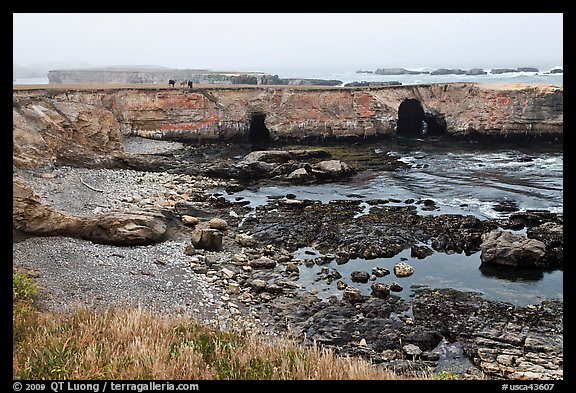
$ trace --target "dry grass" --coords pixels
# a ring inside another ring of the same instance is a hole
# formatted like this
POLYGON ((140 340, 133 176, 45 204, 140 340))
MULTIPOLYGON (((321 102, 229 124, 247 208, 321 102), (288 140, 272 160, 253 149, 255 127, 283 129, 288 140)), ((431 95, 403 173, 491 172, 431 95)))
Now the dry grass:
MULTIPOLYGON (((13 379, 136 379, 159 380, 200 380, 204 379, 243 380, 279 379, 284 380, 320 380, 361 379, 380 380, 409 378, 385 371, 361 359, 339 356, 329 349, 316 347, 304 347, 287 338, 277 339, 240 331, 224 331, 197 323, 188 319, 154 315, 139 308, 109 310, 101 313, 85 309, 79 309, 71 315, 51 312, 40 312, 33 304, 32 296, 26 296, 27 290, 19 290, 20 296, 15 295, 13 311, 13 379)), ((31 288, 26 281, 24 288, 31 288)))

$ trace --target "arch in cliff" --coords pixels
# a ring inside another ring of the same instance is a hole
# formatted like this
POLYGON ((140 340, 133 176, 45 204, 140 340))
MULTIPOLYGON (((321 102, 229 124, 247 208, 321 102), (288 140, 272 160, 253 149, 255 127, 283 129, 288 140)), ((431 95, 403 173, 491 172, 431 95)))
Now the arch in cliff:
POLYGON ((398 112, 397 134, 402 135, 415 136, 441 134, 446 132, 446 121, 440 114, 436 114, 425 112, 419 100, 412 98, 403 100, 399 107, 398 112))
POLYGON ((269 129, 265 126, 265 119, 266 115, 262 112, 254 112, 250 114, 249 140, 252 143, 264 143, 270 141, 270 133, 269 129))

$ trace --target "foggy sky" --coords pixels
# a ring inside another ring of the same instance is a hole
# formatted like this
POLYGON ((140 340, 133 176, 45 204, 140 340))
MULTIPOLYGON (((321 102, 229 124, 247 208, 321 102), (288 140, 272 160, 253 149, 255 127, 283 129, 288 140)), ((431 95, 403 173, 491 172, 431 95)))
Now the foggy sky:
POLYGON ((535 66, 553 67, 563 65, 563 15, 559 13, 478 14, 442 13, 437 14, 365 13, 218 13, 172 14, 165 13, 129 14, 90 13, 83 14, 13 13, 13 62, 18 65, 51 64, 96 66, 115 65, 154 65, 175 68, 203 68, 217 70, 269 71, 275 68, 302 67, 365 67, 369 69, 384 67, 481 68, 535 66))

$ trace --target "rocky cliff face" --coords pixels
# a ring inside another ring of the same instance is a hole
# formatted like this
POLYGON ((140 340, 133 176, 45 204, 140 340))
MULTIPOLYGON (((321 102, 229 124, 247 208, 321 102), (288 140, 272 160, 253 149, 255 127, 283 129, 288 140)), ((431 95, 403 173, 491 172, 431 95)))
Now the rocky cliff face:
POLYGON ((563 132, 563 88, 545 85, 525 85, 503 86, 457 83, 445 84, 356 88, 289 87, 280 86, 258 87, 217 87, 206 89, 135 88, 125 89, 18 89, 13 92, 13 144, 14 165, 24 167, 50 164, 57 157, 108 155, 122 153, 122 134, 132 134, 150 138, 198 141, 244 138, 266 134, 275 139, 338 138, 349 137, 392 136, 397 133, 399 120, 418 124, 425 122, 424 128, 455 135, 543 137, 551 135, 561 140, 563 132), (399 108, 408 99, 415 110, 407 107, 401 120, 399 108))

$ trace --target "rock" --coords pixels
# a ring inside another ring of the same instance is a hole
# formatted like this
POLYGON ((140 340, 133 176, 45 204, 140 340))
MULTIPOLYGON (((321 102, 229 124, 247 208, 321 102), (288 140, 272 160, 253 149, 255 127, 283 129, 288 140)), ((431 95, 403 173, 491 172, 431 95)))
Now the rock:
POLYGON ((491 74, 497 74, 510 73, 517 72, 517 70, 516 69, 512 69, 504 68, 500 69, 496 68, 498 69, 493 69, 491 70, 491 74))
POLYGON ((539 240, 544 243, 546 247, 546 253, 543 258, 547 266, 554 267, 563 266, 563 223, 547 222, 535 227, 528 228, 527 233, 527 238, 539 240))
POLYGON ((250 235, 242 233, 238 233, 235 237, 235 241, 244 247, 251 247, 256 245, 256 240, 250 235))
POLYGON ((255 279, 251 281, 251 286, 256 292, 260 292, 265 290, 267 286, 267 282, 265 280, 259 279, 255 279))
POLYGON ((376 282, 371 285, 372 292, 372 296, 380 298, 385 298, 389 296, 390 294, 390 289, 387 285, 383 283, 376 282))
POLYGON ((369 278, 369 273, 362 271, 355 271, 351 273, 351 278, 353 282, 366 283, 368 282, 369 278))
POLYGON ((547 264, 543 258, 546 252, 546 245, 541 241, 534 239, 529 239, 526 235, 516 234, 506 231, 494 230, 490 232, 482 235, 482 244, 480 245, 481 253, 480 258, 483 263, 487 263, 511 266, 538 267, 543 267, 547 264))
POLYGON ((290 274, 291 273, 295 273, 299 274, 300 273, 299 268, 296 263, 290 262, 286 265, 286 269, 285 271, 290 274))
POLYGON ((390 86, 397 86, 402 85, 402 83, 398 81, 377 81, 379 82, 373 81, 369 82, 367 81, 363 81, 359 82, 355 81, 355 82, 346 83, 343 87, 369 87, 390 86))
POLYGON ((383 277, 391 273, 390 272, 388 269, 381 267, 374 267, 372 270, 372 274, 376 276, 377 277, 383 277))
POLYGON ((198 249, 203 249, 209 251, 221 251, 223 248, 222 242, 222 238, 223 234, 219 230, 210 228, 198 228, 193 231, 191 237, 191 241, 193 246, 198 249))
POLYGON ((352 303, 356 303, 364 301, 364 299, 359 289, 352 287, 347 286, 343 291, 342 299, 348 302, 352 303))
POLYGON ((338 280, 336 284, 338 290, 344 290, 347 286, 347 285, 344 281, 340 280, 338 280))
POLYGON ((394 281, 390 286, 390 291, 397 292, 401 292, 403 289, 403 287, 394 281))
POLYGON ((309 150, 266 150, 254 151, 245 156, 243 160, 244 163, 262 162, 271 163, 285 163, 291 160, 299 160, 313 158, 318 158, 329 157, 330 155, 327 151, 320 149, 311 149, 309 150))
POLYGON ((275 267, 276 265, 276 261, 272 260, 272 259, 265 256, 249 261, 247 264, 253 268, 261 268, 270 269, 275 267))
POLYGON ((422 71, 408 70, 404 68, 379 68, 373 73, 380 75, 403 75, 407 74, 409 75, 424 74, 428 74, 428 72, 426 71, 422 71))
POLYGON ((238 283, 234 282, 230 282, 228 285, 227 292, 230 294, 239 294, 241 291, 240 285, 238 283))
POLYGON ((236 275, 236 273, 226 268, 222 268, 221 271, 225 278, 230 279, 234 278, 236 275))
POLYGON ((160 213, 143 210, 121 213, 114 212, 88 217, 70 215, 43 204, 40 199, 23 180, 13 177, 13 228, 25 232, 45 236, 67 236, 85 239, 97 243, 119 245, 144 245, 158 242, 164 240, 167 230, 166 217, 160 213))
POLYGON ((394 272, 397 277, 407 277, 413 274, 414 271, 412 267, 408 264, 404 262, 400 262, 394 265, 394 272))
POLYGON ((434 252, 433 250, 426 246, 412 246, 411 248, 411 252, 410 256, 414 258, 415 257, 419 259, 423 259, 433 254, 434 252))
POLYGON ((214 229, 221 230, 226 230, 228 226, 228 223, 224 220, 220 218, 211 218, 208 223, 209 227, 214 229))
POLYGON ((418 357, 422 354, 422 350, 417 346, 413 344, 407 344, 402 347, 404 354, 405 354, 410 357, 414 358, 418 357))
POLYGON ((346 176, 354 172, 346 163, 339 160, 328 160, 326 161, 322 161, 312 166, 313 169, 321 172, 323 176, 326 176, 332 178, 338 178, 346 176))
POLYGON ((516 71, 521 72, 539 72, 538 68, 532 67, 520 67, 516 69, 518 70, 516 71))
POLYGON ((478 68, 473 68, 468 70, 467 70, 465 74, 468 75, 485 75, 488 73, 482 69, 478 68))
POLYGON ((186 225, 190 226, 194 226, 198 224, 200 221, 201 220, 197 217, 187 215, 183 215, 181 218, 182 222, 186 225))
POLYGON ((311 176, 307 171, 305 168, 299 168, 290 173, 287 177, 288 180, 306 180, 311 178, 311 176))
POLYGON ((466 71, 461 69, 452 69, 440 68, 430 72, 430 75, 452 75, 450 74, 461 75, 466 74, 466 71))

